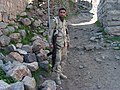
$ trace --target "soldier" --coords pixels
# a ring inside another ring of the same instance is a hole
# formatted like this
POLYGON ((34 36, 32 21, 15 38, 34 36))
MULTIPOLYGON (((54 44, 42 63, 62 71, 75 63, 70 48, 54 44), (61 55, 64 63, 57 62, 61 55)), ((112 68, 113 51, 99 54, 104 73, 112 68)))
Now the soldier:
POLYGON ((50 47, 54 49, 55 47, 54 48, 54 43, 57 43, 55 44, 56 46, 56 53, 55 53, 56 55, 54 64, 53 71, 56 72, 57 78, 56 76, 56 80, 55 80, 57 84, 61 84, 61 82, 60 78, 67 79, 67 75, 66 77, 62 72, 61 63, 62 65, 63 58, 64 60, 67 56, 67 49, 69 46, 69 37, 68 30, 65 18, 66 16, 66 9, 64 8, 60 8, 58 14, 58 15, 56 18, 55 16, 51 23, 51 30, 49 32, 49 41, 50 47), (53 44, 53 36, 54 36, 57 35, 56 40, 53 44))

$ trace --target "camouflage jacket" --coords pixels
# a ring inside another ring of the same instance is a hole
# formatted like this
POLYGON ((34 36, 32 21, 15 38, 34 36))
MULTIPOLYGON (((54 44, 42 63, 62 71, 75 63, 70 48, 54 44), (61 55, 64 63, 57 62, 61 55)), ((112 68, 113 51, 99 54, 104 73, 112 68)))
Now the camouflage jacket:
POLYGON ((56 32, 53 34, 57 34, 57 39, 56 43, 58 47, 64 47, 68 45, 66 44, 70 41, 69 37, 67 23, 65 19, 63 22, 58 18, 60 17, 53 17, 55 18, 51 20, 51 30, 49 30, 49 43, 52 44, 52 40, 53 32, 56 28, 56 32))

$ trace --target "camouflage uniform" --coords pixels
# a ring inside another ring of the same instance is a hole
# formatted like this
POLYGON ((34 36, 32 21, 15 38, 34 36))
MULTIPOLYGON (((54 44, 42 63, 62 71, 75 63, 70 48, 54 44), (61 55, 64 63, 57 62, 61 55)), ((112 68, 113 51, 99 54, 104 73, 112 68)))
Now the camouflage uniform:
POLYGON ((55 65, 54 69, 57 73, 59 76, 62 72, 61 67, 61 63, 67 56, 67 43, 69 43, 69 37, 67 25, 66 20, 63 21, 63 22, 58 18, 60 17, 55 17, 51 22, 51 30, 49 32, 49 43, 52 44, 52 38, 54 29, 58 30, 54 33, 58 34, 57 37, 56 45, 57 43, 56 57, 55 65))

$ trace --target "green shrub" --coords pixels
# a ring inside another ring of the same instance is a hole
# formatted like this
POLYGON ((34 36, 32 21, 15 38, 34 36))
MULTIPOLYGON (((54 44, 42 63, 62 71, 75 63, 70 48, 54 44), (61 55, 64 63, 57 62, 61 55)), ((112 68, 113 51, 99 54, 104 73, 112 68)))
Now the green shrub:
POLYGON ((3 69, 0 67, 0 80, 2 80, 9 84, 17 82, 17 81, 10 76, 6 76, 6 75, 3 69))
POLYGON ((99 20, 94 23, 99 27, 103 27, 102 26, 99 20))

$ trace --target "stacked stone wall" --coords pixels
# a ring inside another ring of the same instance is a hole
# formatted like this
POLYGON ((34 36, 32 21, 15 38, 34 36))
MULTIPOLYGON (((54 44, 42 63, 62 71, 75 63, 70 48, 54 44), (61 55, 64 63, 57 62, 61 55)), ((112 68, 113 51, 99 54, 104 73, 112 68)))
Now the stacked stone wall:
POLYGON ((24 10, 25 10, 26 5, 27 5, 30 0, 0 0, 0 20, 1 22, 4 18, 8 18, 9 16, 9 19, 14 19, 16 16, 18 14, 24 10))
POLYGON ((101 0, 98 7, 98 18, 102 24, 105 29, 105 31, 106 31, 110 34, 120 35, 120 0, 101 0))

